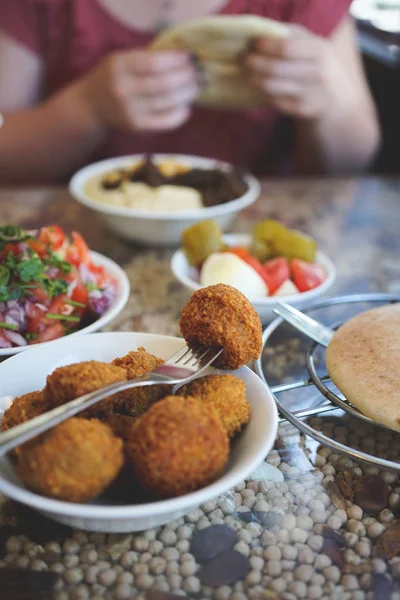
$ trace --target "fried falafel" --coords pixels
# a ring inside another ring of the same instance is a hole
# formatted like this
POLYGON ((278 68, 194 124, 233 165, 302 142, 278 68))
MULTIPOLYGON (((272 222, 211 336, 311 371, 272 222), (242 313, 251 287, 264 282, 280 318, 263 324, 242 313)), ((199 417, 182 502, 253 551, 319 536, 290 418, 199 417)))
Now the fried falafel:
POLYGON ((16 471, 22 482, 34 492, 60 500, 78 503, 87 502, 102 493, 117 476, 124 462, 122 440, 115 436, 109 427, 99 421, 79 418, 71 418, 45 433, 21 446, 16 471))
MULTIPOLYGON (((92 360, 68 365, 57 368, 47 378, 45 391, 51 408, 57 407, 78 397, 116 382, 125 381, 127 377, 125 370, 117 366, 110 364, 92 360)), ((79 414, 83 417, 88 418, 103 418, 108 414, 112 413, 116 400, 115 396, 110 396, 79 414)))
POLYGON ((227 435, 215 410, 195 398, 187 397, 169 396, 156 403, 143 416, 139 417, 130 431, 130 438, 125 447, 126 455, 132 466, 134 475, 142 486, 159 497, 173 497, 193 491, 209 484, 220 474, 227 462, 229 453, 229 441, 227 435))
MULTIPOLYGON (((115 396, 115 411, 120 414, 133 417, 137 417, 144 413, 153 403, 168 395, 172 392, 172 386, 144 386, 126 390, 115 396)), ((126 372, 128 380, 135 379, 143 376, 160 365, 165 361, 147 352, 143 347, 139 347, 137 351, 131 351, 124 356, 113 360, 112 364, 124 369, 126 372)))
POLYGON ((220 368, 233 370, 242 366, 252 359, 257 359, 261 352, 262 346, 262 328, 259 316, 247 298, 235 288, 224 284, 218 284, 196 290, 182 310, 180 322, 180 330, 189 347, 193 348, 200 343, 210 347, 223 348, 223 353, 214 361, 213 366, 220 368))
POLYGON ((10 407, 4 412, 1 423, 1 430, 5 431, 22 423, 42 414, 49 409, 46 397, 43 391, 35 391, 23 395, 14 399, 10 407))
POLYGON ((246 390, 245 383, 241 379, 230 374, 216 374, 198 378, 183 386, 176 393, 181 396, 191 396, 199 399, 205 404, 214 407, 229 438, 233 437, 250 420, 250 406, 246 396, 246 390))
POLYGON ((144 347, 139 347, 137 351, 131 351, 123 357, 116 358, 112 362, 113 365, 123 368, 125 370, 128 379, 134 379, 144 375, 158 366, 164 363, 164 360, 153 355, 147 352, 144 347))

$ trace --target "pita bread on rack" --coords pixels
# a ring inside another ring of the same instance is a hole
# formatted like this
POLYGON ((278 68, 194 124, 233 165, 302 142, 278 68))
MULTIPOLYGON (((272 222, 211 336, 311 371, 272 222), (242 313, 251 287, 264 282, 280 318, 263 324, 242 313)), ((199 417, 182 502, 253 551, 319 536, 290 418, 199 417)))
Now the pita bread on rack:
POLYGON ((393 430, 400 431, 400 304, 391 304, 366 311, 352 318, 336 331, 326 351, 326 363, 328 372, 333 382, 352 405, 359 409, 363 414, 393 430))
POLYGON ((262 92, 245 79, 241 70, 241 58, 248 49, 250 41, 255 38, 264 37, 286 37, 289 33, 288 27, 277 21, 261 17, 249 15, 217 15, 186 22, 161 32, 150 44, 150 49, 157 50, 181 50, 194 53, 197 58, 205 76, 205 85, 198 100, 198 104, 221 108, 248 108, 255 107, 265 104, 265 97, 262 92))

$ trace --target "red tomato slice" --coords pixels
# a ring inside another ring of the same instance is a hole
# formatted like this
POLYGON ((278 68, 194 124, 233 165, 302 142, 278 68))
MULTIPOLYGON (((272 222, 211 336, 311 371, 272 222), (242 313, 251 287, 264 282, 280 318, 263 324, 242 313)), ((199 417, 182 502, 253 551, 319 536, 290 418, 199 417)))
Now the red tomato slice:
POLYGON ((10 244, 6 244, 2 251, 0 253, 0 262, 1 262, 6 259, 6 258, 10 252, 16 256, 20 255, 20 251, 18 247, 18 244, 14 244, 8 243, 10 244))
POLYGON ((53 323, 48 327, 41 333, 39 335, 37 339, 32 341, 32 343, 38 343, 50 341, 64 336, 65 332, 63 327, 61 323, 57 322, 53 323))
POLYGON ((248 258, 251 256, 248 248, 246 247, 236 246, 238 247, 230 247, 223 250, 223 252, 227 252, 232 253, 236 255, 240 258, 246 262, 247 262, 248 258))
POLYGON ((41 228, 38 239, 39 241, 47 246, 49 246, 52 251, 56 251, 60 249, 63 245, 65 241, 66 237, 63 231, 60 226, 56 225, 52 225, 50 226, 41 228))
POLYGON ((39 333, 45 329, 45 319, 46 311, 44 311, 31 302, 27 305, 26 314, 27 312, 27 332, 31 334, 34 333, 39 333))
POLYGON ((269 260, 263 264, 263 277, 268 287, 270 294, 274 294, 285 281, 290 278, 290 271, 289 264, 286 258, 282 257, 278 257, 273 259, 269 260))
POLYGON ((299 259, 293 259, 291 262, 291 266, 292 280, 300 292, 304 292, 315 288, 325 281, 326 277, 326 272, 322 266, 304 261, 299 259))
POLYGON ((74 288, 70 299, 84 305, 83 307, 74 307, 74 313, 78 316, 82 316, 86 309, 88 302, 88 291, 86 287, 83 283, 81 279, 78 279, 78 281, 74 288))
POLYGON ((69 314, 71 306, 66 303, 67 297, 68 296, 63 295, 55 298, 50 304, 48 312, 52 314, 56 314, 60 315, 65 314, 69 314))
MULTIPOLYGON (((34 298, 34 301, 37 302, 41 303, 46 304, 49 302, 49 297, 46 291, 38 285, 34 288, 30 288, 29 292, 32 294, 32 298, 34 298)), ((31 285, 34 285, 33 281, 31 285)))
POLYGON ((88 266, 90 263, 89 249, 85 241, 81 235, 76 232, 72 232, 72 242, 68 248, 66 255, 66 260, 77 266, 81 264, 88 266))

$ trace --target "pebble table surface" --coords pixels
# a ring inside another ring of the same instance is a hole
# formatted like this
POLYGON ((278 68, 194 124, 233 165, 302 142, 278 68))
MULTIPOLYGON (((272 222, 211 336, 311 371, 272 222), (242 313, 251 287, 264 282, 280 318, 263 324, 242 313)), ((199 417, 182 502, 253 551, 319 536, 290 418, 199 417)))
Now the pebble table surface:
MULTIPOLYGON (((230 492, 207 503, 181 519, 158 528, 133 534, 105 534, 73 531, 0 496, 0 600, 170 600, 184 598, 227 600, 400 600, 400 480, 397 473, 358 463, 310 440, 283 420, 275 446, 259 469, 230 492)), ((331 295, 370 292, 400 292, 400 179, 264 180, 262 198, 238 217, 233 230, 248 233, 254 223, 265 217, 275 218, 315 236, 320 248, 335 262, 338 276, 331 295)), ((17 188, 0 190, 0 222, 32 228, 56 222, 68 231, 78 229, 93 249, 107 255, 125 268, 133 291, 124 310, 107 329, 125 331, 141 331, 178 335, 179 312, 190 296, 174 279, 168 266, 173 249, 142 248, 123 242, 108 231, 93 213, 73 201, 65 188, 17 188)), ((345 418, 323 420, 318 416, 310 419, 314 427, 371 453, 398 455, 398 434, 361 424, 349 428, 345 418)), ((278 368, 283 373, 287 357, 281 352, 278 368)))

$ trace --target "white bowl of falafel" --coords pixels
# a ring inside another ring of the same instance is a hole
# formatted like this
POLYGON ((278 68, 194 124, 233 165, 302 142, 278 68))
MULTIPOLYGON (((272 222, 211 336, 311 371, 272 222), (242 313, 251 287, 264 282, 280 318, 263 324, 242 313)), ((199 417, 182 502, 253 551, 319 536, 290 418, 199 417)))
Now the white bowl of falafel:
MULTIPOLYGON (((245 364, 261 351, 261 326, 254 310, 239 292, 227 286, 212 286, 195 293, 182 312, 181 330, 189 346, 199 343, 225 348, 215 367, 211 367, 198 378, 175 391, 166 385, 137 388, 112 396, 19 447, 9 455, 0 458, 0 492, 66 525, 90 531, 117 532, 136 531, 158 526, 183 516, 207 501, 229 490, 252 473, 265 457, 273 445, 277 429, 277 412, 274 400, 267 387, 245 364), (220 331, 214 324, 222 322, 231 324, 220 331), (219 306, 222 297, 226 303, 224 307, 219 306)), ((141 376, 157 366, 184 346, 185 340, 156 334, 113 332, 86 335, 79 340, 65 338, 30 350, 0 364, 2 430, 6 430, 83 394, 111 383, 141 376)))

